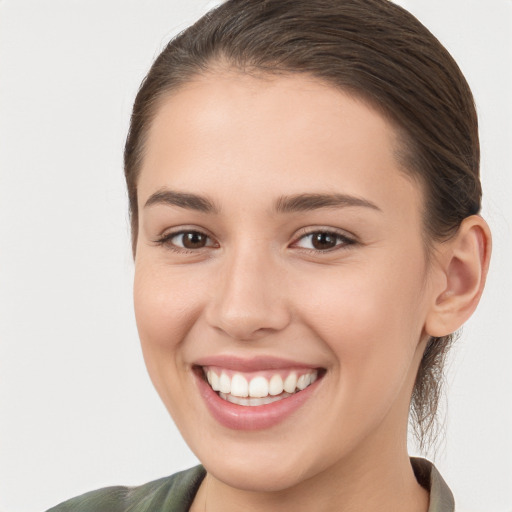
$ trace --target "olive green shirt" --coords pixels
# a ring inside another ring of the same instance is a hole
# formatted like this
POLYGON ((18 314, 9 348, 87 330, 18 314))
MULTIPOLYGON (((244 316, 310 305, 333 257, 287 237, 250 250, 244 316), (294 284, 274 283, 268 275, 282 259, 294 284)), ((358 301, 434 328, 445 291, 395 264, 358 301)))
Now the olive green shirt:
MULTIPOLYGON (((136 487, 110 487, 90 492, 67 501, 46 512, 188 512, 197 491, 206 473, 202 466, 197 466, 188 470, 136 487)), ((412 458, 411 462, 418 482, 430 492, 430 503, 428 512, 454 512, 454 501, 452 493, 435 467, 425 459, 412 458)))

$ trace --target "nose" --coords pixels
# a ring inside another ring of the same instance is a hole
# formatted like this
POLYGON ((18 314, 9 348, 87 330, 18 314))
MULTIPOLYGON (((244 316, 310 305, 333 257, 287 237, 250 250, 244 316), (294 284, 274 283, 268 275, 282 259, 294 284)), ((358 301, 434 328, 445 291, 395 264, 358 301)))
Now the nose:
POLYGON ((248 250, 241 250, 226 259, 222 264, 216 282, 217 286, 207 309, 207 320, 210 325, 236 340, 243 341, 255 340, 283 329, 290 323, 290 310, 287 304, 286 295, 285 274, 272 258, 248 248, 248 250))

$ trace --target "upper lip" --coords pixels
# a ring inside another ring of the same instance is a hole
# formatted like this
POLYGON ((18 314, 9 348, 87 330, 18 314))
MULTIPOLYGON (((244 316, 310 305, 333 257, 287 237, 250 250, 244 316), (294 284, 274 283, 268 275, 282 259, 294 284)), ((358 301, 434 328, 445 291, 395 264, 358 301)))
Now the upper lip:
POLYGON ((241 372, 252 372, 273 369, 285 369, 289 368, 300 369, 300 368, 309 369, 318 368, 318 365, 304 363, 288 359, 271 356, 256 356, 249 358, 244 358, 233 355, 216 355, 214 356, 206 356, 195 361, 194 365, 203 367, 214 366, 241 372))

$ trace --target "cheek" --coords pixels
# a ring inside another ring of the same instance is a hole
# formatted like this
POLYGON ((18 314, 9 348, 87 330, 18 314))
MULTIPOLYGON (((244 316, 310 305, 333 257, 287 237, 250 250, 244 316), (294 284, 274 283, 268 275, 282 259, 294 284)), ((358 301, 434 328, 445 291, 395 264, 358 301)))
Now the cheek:
POLYGON ((136 262, 134 285, 134 305, 136 320, 144 356, 149 373, 154 381, 159 368, 171 365, 171 368, 181 369, 182 362, 180 358, 179 346, 199 314, 201 295, 200 290, 189 283, 184 282, 167 269, 160 268, 159 264, 154 262, 147 265, 143 262, 136 262))
POLYGON ((421 336, 425 313, 422 280, 424 273, 421 257, 408 260, 394 258, 372 265, 354 266, 336 269, 331 278, 319 279, 314 290, 295 292, 305 298, 301 306, 302 316, 307 319, 309 326, 329 347, 333 354, 333 364, 339 368, 342 378, 350 381, 370 383, 395 376, 398 382, 407 373, 421 336))
POLYGON ((188 400, 190 372, 183 359, 182 343, 199 315, 201 296, 200 290, 183 277, 183 272, 173 272, 165 265, 140 258, 135 267, 134 292, 134 306, 137 325, 144 359, 147 370, 153 384, 160 397, 179 428, 183 430, 184 426, 198 416, 198 411, 194 410, 188 400))

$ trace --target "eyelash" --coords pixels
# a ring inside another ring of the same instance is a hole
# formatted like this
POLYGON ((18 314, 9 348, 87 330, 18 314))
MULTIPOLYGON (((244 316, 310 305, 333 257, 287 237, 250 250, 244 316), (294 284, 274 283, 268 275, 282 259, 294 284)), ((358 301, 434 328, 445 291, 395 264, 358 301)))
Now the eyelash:
MULTIPOLYGON (((321 249, 298 247, 301 251, 318 254, 322 254, 331 252, 357 244, 357 240, 346 235, 331 229, 320 229, 303 232, 290 245, 291 247, 296 246, 298 242, 314 235, 325 235, 336 238, 336 246, 323 250, 321 249)), ((196 254, 203 249, 212 247, 214 248, 218 247, 218 244, 213 244, 198 248, 189 248, 177 246, 171 242, 172 239, 186 234, 203 236, 212 242, 212 237, 202 231, 193 229, 187 229, 169 233, 158 238, 155 242, 156 245, 161 246, 180 254, 196 254)))
POLYGON ((172 243, 172 239, 181 236, 188 234, 198 235, 206 237, 208 240, 212 240, 212 237, 205 233, 199 230, 193 229, 183 229, 178 231, 165 234, 160 237, 155 241, 156 245, 164 247, 180 254, 197 254, 200 250, 211 247, 216 245, 211 245, 195 249, 183 247, 178 246, 172 243))
POLYGON ((292 246, 297 245, 300 241, 316 235, 325 235, 329 237, 333 237, 335 239, 336 243, 334 247, 322 250, 323 249, 307 248, 299 248, 305 251, 313 253, 320 253, 320 254, 332 252, 338 250, 345 249, 357 243, 355 239, 350 237, 345 234, 332 229, 326 229, 315 229, 306 231, 299 235, 292 244, 292 246))

